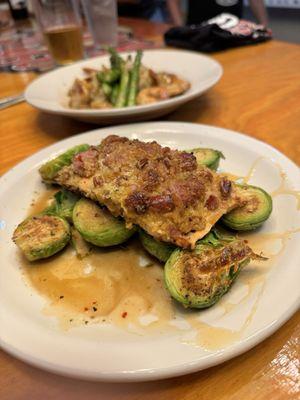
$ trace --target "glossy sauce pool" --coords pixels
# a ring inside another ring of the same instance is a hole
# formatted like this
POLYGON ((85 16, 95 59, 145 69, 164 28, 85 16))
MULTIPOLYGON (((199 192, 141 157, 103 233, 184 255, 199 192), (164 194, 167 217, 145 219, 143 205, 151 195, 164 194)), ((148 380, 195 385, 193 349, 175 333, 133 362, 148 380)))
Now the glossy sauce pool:
MULTIPOLYGON (((125 245, 104 249, 94 247, 89 255, 82 259, 78 258, 73 248, 70 244, 65 251, 48 259, 30 263, 22 259, 23 269, 32 286, 43 296, 47 298, 50 302, 44 311, 48 314, 55 315, 59 318, 61 326, 66 327, 79 324, 77 323, 110 322, 124 326, 131 322, 142 325, 144 315, 152 313, 160 324, 172 317, 174 313, 171 299, 163 283, 163 269, 161 265, 148 257, 139 244, 134 238, 125 245)), ((55 191, 49 190, 34 202, 28 215, 36 214, 45 208, 48 204, 55 191)))

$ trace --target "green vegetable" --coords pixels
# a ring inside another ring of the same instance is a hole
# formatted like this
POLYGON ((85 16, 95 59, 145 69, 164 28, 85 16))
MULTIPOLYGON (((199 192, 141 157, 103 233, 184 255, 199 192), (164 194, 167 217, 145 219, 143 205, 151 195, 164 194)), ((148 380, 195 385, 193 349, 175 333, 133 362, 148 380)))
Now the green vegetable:
POLYGON ((139 233, 139 237, 142 244, 146 251, 148 251, 151 255, 155 257, 159 260, 163 262, 166 262, 176 247, 173 245, 163 242, 161 242, 149 235, 144 231, 140 229, 139 233))
POLYGON ((213 170, 217 170, 221 158, 225 159, 224 158, 224 155, 220 151, 212 149, 206 148, 198 148, 191 150, 191 151, 197 159, 197 163, 201 165, 204 165, 209 168, 213 170))
POLYGON ((70 240, 70 228, 68 223, 62 218, 52 215, 40 215, 28 218, 20 224, 18 226, 14 232, 13 236, 13 240, 21 250, 25 256, 29 261, 33 261, 50 257, 64 248, 70 240))
POLYGON ((142 55, 142 51, 138 50, 136 54, 133 66, 131 72, 129 88, 127 104, 127 106, 132 106, 136 105, 136 98, 138 90, 139 82, 140 68, 142 55))
POLYGON ((80 233, 73 227, 71 229, 71 242, 76 252, 77 258, 81 259, 85 258, 91 251, 91 246, 88 242, 84 240, 80 233))
POLYGON ((112 90, 110 96, 110 101, 114 106, 117 100, 119 90, 119 86, 120 85, 116 84, 112 87, 112 90))
POLYGON ((107 99, 110 99, 111 94, 112 90, 112 87, 107 83, 103 83, 102 85, 102 89, 107 99))
POLYGON ((229 289, 240 271, 250 260, 253 254, 243 241, 235 238, 231 239, 229 235, 222 239, 220 233, 210 232, 204 239, 199 241, 194 250, 190 251, 177 248, 171 255, 164 268, 165 284, 172 297, 181 303, 186 307, 197 308, 206 308, 216 303, 229 289))
POLYGON ((115 49, 111 47, 108 47, 107 51, 111 54, 110 61, 112 70, 113 69, 115 69, 121 72, 122 67, 124 63, 124 60, 123 60, 115 49))
POLYGON ((122 66, 120 84, 118 94, 115 105, 115 107, 119 108, 120 107, 125 107, 127 103, 127 99, 129 83, 130 75, 129 70, 127 65, 126 64, 122 66))
POLYGON ((262 225, 269 217, 272 211, 272 199, 270 195, 261 188, 249 185, 241 184, 243 185, 236 185, 236 188, 245 205, 233 210, 222 217, 222 222, 231 229, 241 231, 246 231, 255 229, 262 225))
POLYGON ((120 77, 120 69, 114 68, 110 69, 108 69, 97 73, 97 78, 98 80, 101 84, 106 83, 111 84, 117 81, 120 77))
POLYGON ((62 189, 55 194, 53 203, 47 208, 43 211, 43 214, 52 215, 57 215, 68 220, 70 222, 72 222, 73 209, 76 203, 79 199, 79 196, 67 190, 63 189, 62 189))
POLYGON ((106 209, 102 208, 94 202, 83 198, 76 203, 73 212, 73 222, 75 227, 86 241, 98 246, 103 247, 111 246, 121 244, 130 238, 136 230, 135 228, 127 229, 123 221, 111 215, 106 209))
POLYGON ((73 157, 77 154, 87 150, 90 146, 87 144, 82 144, 74 147, 70 149, 58 156, 44 164, 40 167, 39 171, 44 181, 51 182, 57 174, 63 167, 71 164, 73 157))

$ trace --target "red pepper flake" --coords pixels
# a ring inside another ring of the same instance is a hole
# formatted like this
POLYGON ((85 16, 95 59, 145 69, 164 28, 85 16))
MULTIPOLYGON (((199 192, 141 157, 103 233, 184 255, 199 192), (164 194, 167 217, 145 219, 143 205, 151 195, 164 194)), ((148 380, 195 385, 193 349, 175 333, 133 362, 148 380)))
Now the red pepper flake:
POLYGON ((94 312, 98 311, 97 310, 97 308, 93 306, 94 307, 92 307, 94 312))
POLYGON ((84 307, 84 311, 88 311, 88 307, 84 307))
POLYGON ((93 301, 92 304, 97 304, 97 301, 93 301))
POLYGON ((62 294, 59 298, 59 299, 63 299, 64 297, 62 294))
POLYGON ((126 311, 122 313, 122 318, 126 318, 128 313, 126 311))

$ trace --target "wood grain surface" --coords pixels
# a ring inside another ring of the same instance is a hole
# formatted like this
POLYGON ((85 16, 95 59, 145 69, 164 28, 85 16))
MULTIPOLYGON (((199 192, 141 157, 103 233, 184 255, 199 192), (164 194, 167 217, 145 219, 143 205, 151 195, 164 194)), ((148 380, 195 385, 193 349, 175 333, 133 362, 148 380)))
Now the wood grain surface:
MULTIPOLYGON (((110 384, 85 382, 57 376, 31 367, 3 352, 0 352, 0 400, 47 399, 92 399, 133 400, 144 399, 171 400, 175 399, 190 400, 255 400, 267 399, 278 400, 296 400, 300 397, 299 347, 300 325, 300 313, 298 313, 270 338, 246 353, 222 365, 189 376, 157 382, 134 384, 110 384)), ((171 114, 166 119, 172 121, 185 121, 215 125, 243 132, 270 144, 299 164, 300 160, 300 46, 274 41, 262 44, 212 54, 224 67, 224 75, 220 82, 207 93, 171 114)), ((36 110, 23 102, 0 112, 0 173, 2 174, 18 162, 42 148, 61 139, 95 128, 96 126, 71 120, 63 117, 47 115, 36 110)), ((14 74, 0 73, 0 97, 20 93, 35 75, 24 73, 14 74)), ((166 27, 143 21, 123 19, 122 23, 132 27, 136 33, 159 40, 166 27)))

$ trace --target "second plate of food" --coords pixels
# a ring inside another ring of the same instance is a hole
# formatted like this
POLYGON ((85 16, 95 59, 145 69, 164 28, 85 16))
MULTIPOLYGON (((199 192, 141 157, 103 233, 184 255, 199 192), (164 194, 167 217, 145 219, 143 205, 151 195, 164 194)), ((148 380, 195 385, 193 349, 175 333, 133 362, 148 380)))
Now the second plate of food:
POLYGON ((219 63, 210 57, 188 51, 172 50, 147 50, 142 53, 142 60, 136 60, 136 53, 122 53, 98 57, 73 64, 48 73, 33 81, 27 88, 25 92, 26 101, 33 106, 43 111, 66 116, 89 122, 105 124, 144 120, 158 117, 168 113, 211 88, 220 78, 222 74, 222 68, 219 63), (133 85, 139 80, 136 92, 133 85), (134 71, 139 69, 138 80, 134 71), (102 72, 113 70, 111 75, 102 72), (123 101, 126 96, 128 101, 123 101))
POLYGON ((158 379, 194 372, 220 363, 248 350, 278 329, 299 307, 299 260, 300 214, 297 206, 300 184, 299 170, 290 160, 270 146, 246 136, 220 128, 183 123, 146 123, 96 130, 61 141, 39 152, 21 163, 1 178, 0 212, 1 218, 0 321, 0 344, 7 351, 28 362, 51 371, 82 378, 115 381, 132 381, 158 379), (104 208, 95 203, 96 198, 109 208, 104 208), (222 223, 212 227, 223 214, 222 223))

